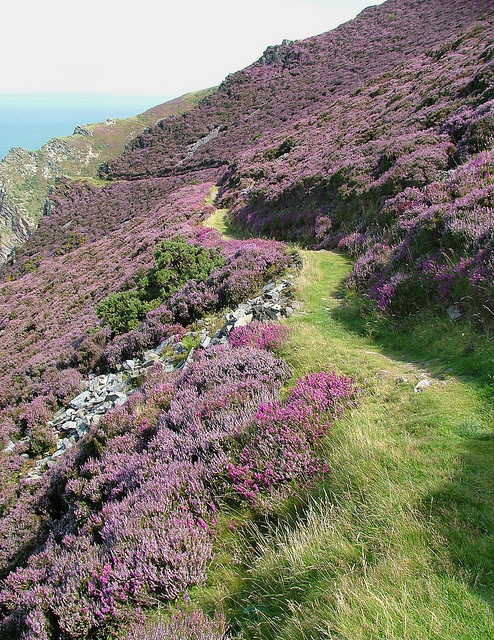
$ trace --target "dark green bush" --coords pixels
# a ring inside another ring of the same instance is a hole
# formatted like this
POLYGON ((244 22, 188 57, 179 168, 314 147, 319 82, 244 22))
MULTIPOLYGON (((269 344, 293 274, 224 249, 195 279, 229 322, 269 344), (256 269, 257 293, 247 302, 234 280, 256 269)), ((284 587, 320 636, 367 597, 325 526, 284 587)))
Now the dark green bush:
POLYGON ((153 303, 153 307, 157 307, 162 302, 178 291, 184 284, 190 280, 201 282, 207 279, 213 268, 224 265, 225 260, 218 251, 188 244, 185 239, 179 238, 175 240, 167 240, 162 242, 154 252, 155 264, 139 282, 137 292, 140 299, 147 302, 153 303))
POLYGON ((109 325, 115 334, 124 333, 132 329, 136 328, 144 317, 147 310, 147 306, 140 298, 137 292, 133 291, 122 292, 111 294, 107 297, 97 306, 96 311, 97 315, 102 319, 104 325, 109 325))
POLYGON ((123 291, 111 294, 97 305, 96 312, 105 325, 110 326, 114 334, 122 334, 136 328, 150 310, 155 309, 172 295, 177 292, 190 280, 201 282, 207 279, 213 269, 224 265, 225 260, 219 251, 189 244, 182 237, 175 240, 164 240, 154 252, 155 264, 147 273, 138 280, 136 289, 131 291, 123 291))
POLYGON ((268 160, 278 159, 279 158, 290 151, 295 145, 294 139, 290 137, 285 140, 276 148, 268 149, 264 154, 264 158, 268 160))

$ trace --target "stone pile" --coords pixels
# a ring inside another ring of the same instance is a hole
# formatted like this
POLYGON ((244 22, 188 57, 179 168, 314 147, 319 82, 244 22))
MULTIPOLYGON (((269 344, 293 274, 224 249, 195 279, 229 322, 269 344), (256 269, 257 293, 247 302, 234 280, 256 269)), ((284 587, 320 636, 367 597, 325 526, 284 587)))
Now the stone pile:
MULTIPOLYGON (((173 336, 159 344, 156 348, 144 352, 141 357, 127 360, 120 364, 116 373, 109 373, 101 375, 90 375, 85 389, 77 396, 70 401, 68 406, 57 411, 48 425, 53 429, 57 438, 56 451, 35 461, 25 479, 29 481, 40 477, 45 470, 54 466, 61 455, 87 433, 91 426, 98 424, 106 412, 125 403, 126 399, 139 387, 139 378, 158 361, 164 366, 165 371, 184 370, 193 360, 195 348, 188 350, 184 344, 173 336)), ((278 283, 272 281, 264 287, 260 295, 243 303, 225 315, 225 324, 211 337, 206 331, 185 334, 197 340, 198 349, 206 349, 213 345, 227 343, 230 332, 235 328, 245 326, 254 320, 271 321, 290 316, 298 304, 293 298, 293 283, 285 279, 278 283)))
POLYGON ((264 286, 262 294, 241 304, 234 311, 230 311, 226 316, 226 322, 221 329, 217 331, 213 337, 206 341, 205 346, 202 341, 200 346, 204 348, 210 344, 219 344, 226 343, 229 335, 233 329, 247 325, 254 320, 262 322, 279 320, 282 317, 290 317, 293 313, 298 304, 293 298, 293 283, 285 279, 279 283, 271 282, 264 286))

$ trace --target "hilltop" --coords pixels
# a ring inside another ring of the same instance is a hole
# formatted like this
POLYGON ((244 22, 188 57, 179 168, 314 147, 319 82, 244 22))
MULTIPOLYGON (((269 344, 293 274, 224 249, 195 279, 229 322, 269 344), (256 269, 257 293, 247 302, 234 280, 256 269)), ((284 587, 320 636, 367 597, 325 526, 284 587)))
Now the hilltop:
MULTIPOLYGON (((88 180, 83 163, 54 183, 37 229, 1 269, 0 332, 1 490, 0 612, 5 636, 25 640, 132 638, 307 640, 335 638, 356 639, 482 640, 494 634, 492 542, 492 396, 494 292, 494 8, 490 0, 390 0, 325 34, 268 48, 261 58, 188 107, 159 120, 126 143, 122 155, 98 156, 98 178, 88 180)), ((71 137, 83 146, 98 135, 96 126, 71 137)))

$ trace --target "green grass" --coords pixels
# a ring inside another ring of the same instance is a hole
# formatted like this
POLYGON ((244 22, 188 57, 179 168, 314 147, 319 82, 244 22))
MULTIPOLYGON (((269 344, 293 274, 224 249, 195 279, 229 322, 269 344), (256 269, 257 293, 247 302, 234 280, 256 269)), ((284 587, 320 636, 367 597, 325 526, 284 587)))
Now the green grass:
MULTIPOLYGON (((358 405, 334 426, 325 444, 329 471, 322 483, 266 521, 242 511, 223 516, 217 543, 219 553, 212 566, 207 585, 193 595, 205 609, 221 609, 227 614, 235 631, 242 631, 246 639, 304 640, 326 638, 353 640, 409 640, 486 639, 494 636, 494 493, 494 439, 491 385, 493 347, 484 336, 472 337, 469 327, 427 313, 401 327, 360 315, 357 305, 342 299, 343 283, 351 263, 337 252, 306 252, 297 292, 303 308, 287 322, 294 331, 284 354, 298 376, 310 371, 333 370, 353 376, 361 390, 358 405), (433 384, 422 393, 414 393, 414 385, 426 373, 433 384), (238 523, 234 532, 229 529, 232 519, 238 523)), ((228 232, 219 213, 214 223, 223 233, 228 232)))
MULTIPOLYGON (((216 229, 224 238, 231 239, 241 239, 248 237, 239 228, 232 225, 228 217, 228 209, 217 209, 203 222, 203 226, 216 229)), ((206 201, 207 204, 214 204, 219 191, 218 187, 213 187, 206 201)))

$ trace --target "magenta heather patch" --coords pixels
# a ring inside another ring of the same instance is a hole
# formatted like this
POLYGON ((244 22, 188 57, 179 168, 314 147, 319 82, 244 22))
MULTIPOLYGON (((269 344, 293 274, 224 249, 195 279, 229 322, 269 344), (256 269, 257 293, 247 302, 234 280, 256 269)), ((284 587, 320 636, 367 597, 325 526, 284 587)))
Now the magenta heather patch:
POLYGON ((51 416, 53 408, 54 401, 53 397, 43 397, 39 396, 32 400, 27 406, 24 412, 20 417, 25 424, 27 429, 31 429, 36 426, 44 425, 51 416))
POLYGON ((282 492, 291 481, 307 479, 325 471, 324 461, 317 455, 317 443, 330 429, 332 420, 341 414, 345 406, 354 396, 356 392, 352 379, 332 373, 323 373, 311 374, 297 381, 286 400, 261 405, 254 417, 253 427, 246 437, 246 441, 238 456, 238 460, 231 462, 228 466, 228 472, 234 488, 242 497, 253 505, 261 504, 265 493, 271 491, 282 492))
POLYGON ((342 408, 342 403, 351 398, 355 395, 356 389, 353 383, 353 379, 339 375, 334 372, 321 372, 307 375, 297 381, 287 397, 287 404, 305 405, 331 412, 335 416, 342 408))
POLYGON ((194 610, 191 612, 180 612, 174 615, 169 619, 147 624, 135 624, 130 629, 126 640, 228 640, 232 637, 228 633, 228 626, 223 616, 217 614, 212 618, 207 617, 201 610, 194 610))
POLYGON ((266 324, 255 321, 244 327, 238 327, 233 330, 229 336, 229 343, 234 347, 251 346, 272 351, 277 351, 287 341, 291 331, 288 327, 272 324, 266 324))
MULTIPOLYGON (((0 376, 0 410, 31 396, 47 394, 46 386, 58 387, 57 374, 74 362, 86 372, 101 363, 108 336, 103 332, 94 333, 98 320, 94 310, 95 304, 110 292, 121 288, 143 270, 151 268, 154 248, 163 238, 172 238, 179 234, 189 239, 204 235, 196 227, 207 194, 212 186, 210 182, 189 186, 173 191, 166 180, 160 180, 166 187, 158 200, 141 203, 140 214, 133 217, 132 224, 96 233, 94 238, 65 256, 44 256, 37 269, 1 286, 0 318, 4 318, 0 354, 5 365, 0 376)), ((158 342, 172 320, 172 316, 156 312, 151 315, 136 334, 109 350, 109 359, 115 361, 121 354, 147 348, 154 339, 158 342)), ((90 190, 94 216, 112 193, 112 207, 124 206, 117 196, 118 188, 108 190, 90 190)), ((84 218, 87 212, 87 199, 76 194, 62 217, 84 218)), ((59 214, 43 218, 43 224, 50 225, 59 214)), ((142 192, 143 185, 128 188, 142 192)), ((54 390, 59 396, 63 389, 54 390)))
POLYGON ((492 183, 494 176, 494 152, 485 152, 450 173, 444 181, 431 183, 422 189, 406 189, 386 203, 383 212, 389 227, 388 232, 375 242, 358 258, 347 282, 374 300, 379 310, 389 313, 402 313, 419 307, 427 299, 441 302, 446 306, 454 303, 460 304, 491 321, 494 310, 492 306, 494 269, 492 258, 494 242, 494 189, 492 183))

